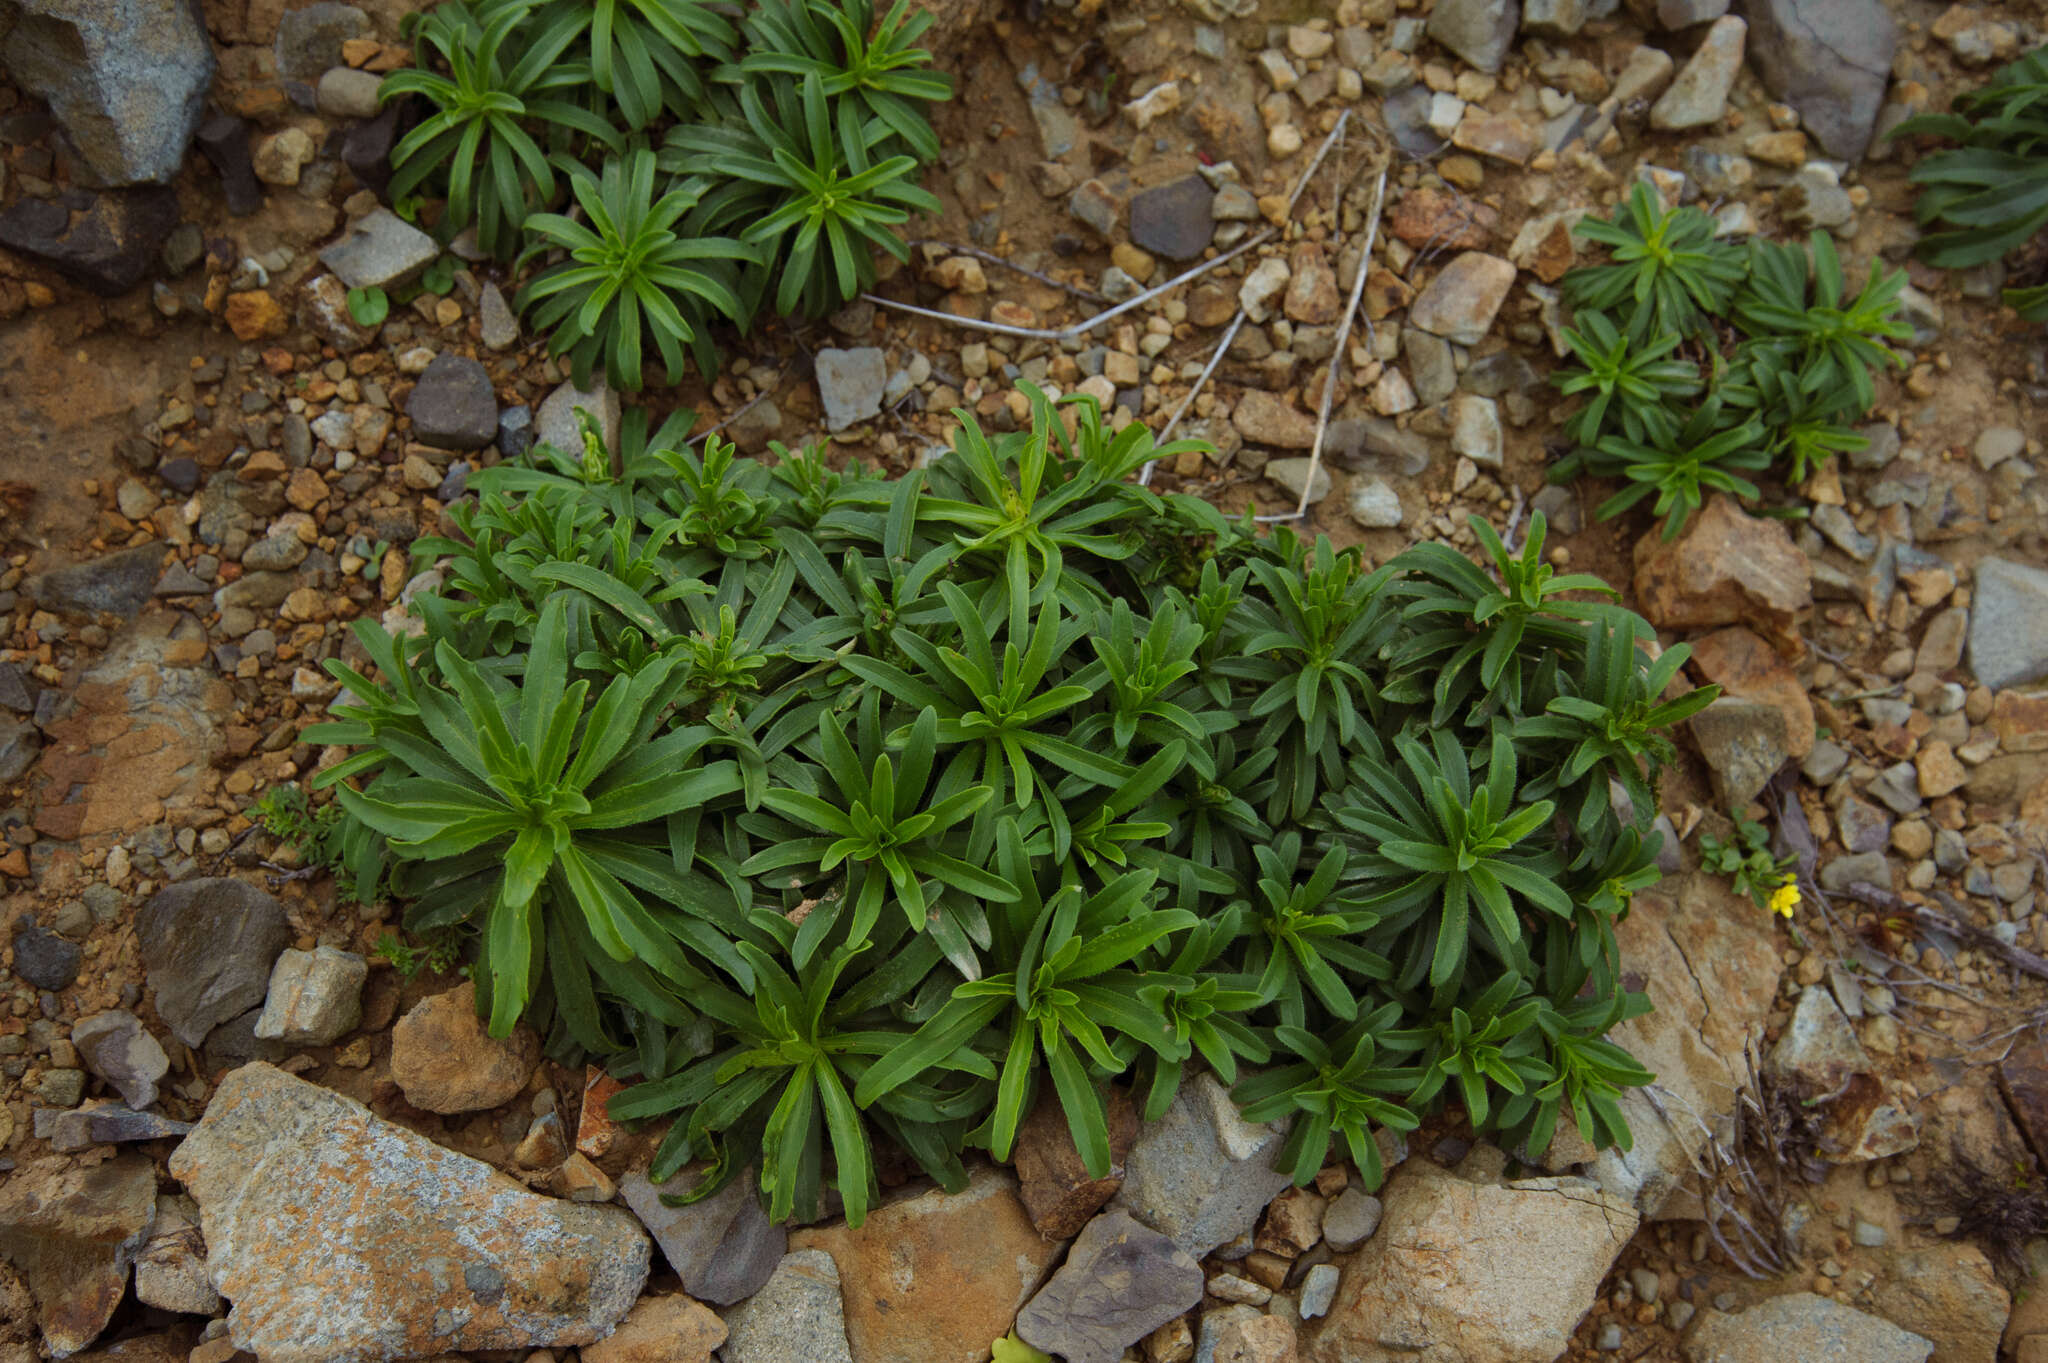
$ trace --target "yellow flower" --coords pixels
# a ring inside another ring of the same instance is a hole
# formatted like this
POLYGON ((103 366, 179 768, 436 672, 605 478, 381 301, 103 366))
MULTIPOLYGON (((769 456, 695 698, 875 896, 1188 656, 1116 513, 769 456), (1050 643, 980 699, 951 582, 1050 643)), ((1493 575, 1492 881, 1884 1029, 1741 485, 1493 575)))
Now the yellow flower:
POLYGON ((1772 893, 1768 906, 1770 911, 1788 920, 1793 916, 1794 910, 1801 902, 1802 897, 1796 884, 1788 880, 1772 893))

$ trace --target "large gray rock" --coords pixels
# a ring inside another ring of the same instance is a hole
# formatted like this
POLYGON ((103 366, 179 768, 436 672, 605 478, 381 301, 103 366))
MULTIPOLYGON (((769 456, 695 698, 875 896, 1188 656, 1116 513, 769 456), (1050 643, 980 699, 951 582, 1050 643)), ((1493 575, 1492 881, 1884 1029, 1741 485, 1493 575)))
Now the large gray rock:
POLYGON ((113 1010, 84 1017, 72 1028, 72 1040, 88 1070, 111 1086, 132 1109, 148 1108, 157 1099, 157 1083, 169 1070, 169 1060, 163 1048, 131 1011, 113 1010))
POLYGON ((1140 1224, 1123 1210, 1114 1209, 1093 1218, 1074 1241, 1065 1263, 1017 1315, 1017 1336, 1034 1347, 1075 1363, 1117 1363, 1128 1346, 1198 1304, 1204 1284, 1201 1268, 1189 1254, 1166 1237, 1140 1224))
POLYGON ((0 12, 16 18, 0 51, 7 69, 21 89, 47 101, 52 113, 95 176, 106 186, 167 182, 176 174, 199 118, 215 69, 213 51, 196 6, 187 0, 11 0, 0 12))
POLYGON ((1976 568, 1969 636, 1969 663, 1978 680, 1993 691, 2021 685, 2048 677, 2048 572, 2038 567, 1987 557, 1976 568))
POLYGON ((187 1046, 201 1047, 211 1029, 264 1002, 274 961, 295 936, 282 904, 263 890, 231 877, 188 880, 165 888, 144 904, 136 918, 137 934, 157 1012, 187 1046))
POLYGON ((1925 1363, 1934 1349, 1930 1341, 1878 1318, 1816 1294, 1803 1292, 1773 1298, 1734 1315, 1711 1311, 1703 1313, 1682 1344, 1688 1363, 1779 1363, 1786 1359, 1803 1363, 1925 1363))
POLYGON ((498 429, 498 406, 489 372, 475 359, 447 352, 435 357, 423 372, 408 399, 406 409, 416 440, 435 448, 460 451, 479 450, 493 441, 498 429))
POLYGON ((623 1176, 619 1185, 623 1200, 655 1240, 690 1296, 723 1307, 746 1299, 764 1287, 783 1259, 787 1246, 786 1228, 771 1224, 759 1204, 753 1170, 743 1170, 720 1191, 701 1201, 680 1206, 664 1205, 662 1194, 681 1190, 679 1184, 655 1185, 638 1169, 623 1176))
POLYGON ((128 1154, 87 1168, 61 1158, 36 1161, 0 1181, 0 1255, 21 1273, 35 1299, 44 1342, 57 1358, 81 1351, 98 1336, 123 1298, 131 1262, 149 1233, 155 1215, 156 1181, 154 1166, 146 1156, 128 1154))
POLYGON ((1803 126, 1829 155, 1849 161, 1860 159, 1868 148, 1890 75, 1898 33, 1896 21, 1882 0, 1743 0, 1755 42, 1749 44, 1750 56, 1767 89, 1799 112, 1803 126))
POLYGON ((797 1250, 785 1256, 762 1289, 726 1315, 729 1336, 721 1355, 726 1363, 853 1363, 845 1327, 839 1274, 833 1257, 823 1249, 797 1250))
POLYGON ((201 1122, 171 1156, 168 1168, 199 1204, 211 1282, 234 1305, 227 1322, 234 1346, 274 1363, 365 1363, 446 1353, 586 1345, 608 1336, 633 1305, 649 1271, 648 1241, 625 1210, 540 1197, 488 1166, 383 1120, 355 1101, 258 1062, 234 1071, 220 1084, 201 1122))
POLYGON ((437 257, 440 248, 432 237, 385 209, 379 208, 354 223, 343 238, 319 252, 319 259, 349 288, 378 287, 392 290, 415 279, 437 257))
POLYGON ((1161 1120, 1144 1125, 1125 1163, 1125 1179, 1111 1206, 1129 1211, 1138 1221, 1171 1238, 1178 1247, 1198 1257, 1252 1229, 1266 1204, 1290 1184, 1289 1174, 1272 1166, 1284 1139, 1285 1125, 1255 1125, 1244 1120, 1225 1087, 1206 1072, 1184 1083, 1161 1120))
POLYGON ((1512 43, 1520 16, 1518 0, 1439 0, 1428 19, 1427 32, 1429 37, 1474 67, 1486 71, 1498 71, 1512 43))

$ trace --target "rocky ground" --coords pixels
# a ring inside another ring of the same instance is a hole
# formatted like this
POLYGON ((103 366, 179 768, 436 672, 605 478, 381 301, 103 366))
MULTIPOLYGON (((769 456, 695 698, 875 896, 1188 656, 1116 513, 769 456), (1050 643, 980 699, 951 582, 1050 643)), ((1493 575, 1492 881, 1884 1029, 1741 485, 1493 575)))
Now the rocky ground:
POLYGON ((256 800, 335 756, 305 743, 360 615, 403 624, 410 594, 439 579, 407 547, 440 529, 470 470, 571 435, 576 404, 617 425, 617 397, 576 391, 505 307, 511 280, 458 248, 452 287, 358 327, 343 292, 417 278, 439 251, 381 204, 374 75, 406 61, 398 0, 353 5, 207 0, 204 33, 152 0, 136 32, 86 33, 87 69, 150 91, 113 135, 89 118, 95 87, 49 57, 53 19, 0 37, 0 550, 0 1257, 0 1359, 530 1359, 977 1363, 1011 1327, 1075 1363, 1849 1359, 2048 1360, 2047 1253, 2048 913, 2039 912, 2048 812, 2048 608, 2036 415, 2048 369, 2040 334, 1997 309, 1995 273, 1948 277, 1915 264, 1905 158, 1871 136, 2043 39, 2025 7, 1803 0, 1525 0, 1205 0, 945 6, 937 45, 964 92, 942 115, 945 212, 880 292, 825 321, 735 339, 717 378, 647 395, 756 452, 831 435, 837 456, 901 472, 943 442, 961 406, 998 428, 1023 418, 1025 379, 1216 446, 1161 463, 1154 484, 1271 514, 1308 495, 1308 527, 1381 559, 1420 537, 1469 546, 1468 513, 1511 529, 1546 511, 1556 560, 1611 580, 1728 695, 1695 720, 1665 794, 1669 876, 1623 924, 1624 957, 1658 1006, 1620 1037, 1660 1078, 1629 1100, 1635 1150, 1512 1158, 1441 1120, 1411 1139, 1376 1196, 1339 1164, 1299 1192, 1265 1167, 1277 1135, 1242 1123, 1211 1079, 1192 1079, 1164 1122, 1121 1121, 1118 1178, 1087 1181, 1056 1116, 1037 1114, 1011 1169, 982 1168, 962 1198, 903 1184, 865 1226, 770 1227, 744 1195, 667 1209, 643 1176, 649 1140, 604 1120, 611 1082, 481 1035, 459 976, 398 972, 378 950, 396 907, 355 904, 256 817, 256 800), (1881 381, 1869 448, 1796 491, 1813 515, 1795 529, 1713 503, 1675 543, 1588 515, 1605 489, 1544 487, 1559 405, 1547 385, 1576 218, 1609 209, 1637 177, 1712 209, 1728 234, 1834 232, 1848 261, 1908 268, 1909 364, 1881 381), (1730 805, 1770 814, 1807 894, 1785 925, 1696 866, 1730 805), (1337 355, 1342 307, 1371 236, 1362 321, 1337 355), (1323 459, 1312 469, 1316 406, 1334 361, 1338 394, 1323 459), (1091 329, 1048 339, 975 328, 1066 330, 1127 299, 1138 305, 1091 329))

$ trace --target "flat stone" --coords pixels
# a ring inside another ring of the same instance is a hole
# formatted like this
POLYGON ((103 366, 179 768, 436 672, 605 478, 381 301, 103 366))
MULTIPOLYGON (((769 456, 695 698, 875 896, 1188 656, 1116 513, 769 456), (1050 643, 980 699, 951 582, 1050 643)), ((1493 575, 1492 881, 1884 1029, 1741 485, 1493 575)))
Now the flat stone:
POLYGON ((1767 90, 1799 112, 1801 124, 1831 157, 1853 162, 1866 155, 1890 78, 1898 33, 1897 23, 1882 0, 1745 0, 1744 9, 1757 41, 1748 45, 1750 58, 1767 90))
POLYGON ((1192 174, 1136 193, 1130 201, 1130 239, 1136 246, 1157 256, 1176 261, 1194 260, 1209 246, 1214 230, 1212 211, 1214 192, 1201 176, 1192 174))
POLYGON ((19 0, 11 6, 13 25, 0 50, 15 85, 44 101, 95 179, 109 188, 145 182, 166 183, 177 173, 216 70, 213 51, 197 10, 179 0, 124 0, 120 3, 78 3, 74 0, 19 0))
POLYGON ((2012 1301, 1983 1250, 1966 1241, 1932 1248, 1904 1249, 1889 1258, 1887 1269, 1874 1286, 1869 1305, 1884 1321, 1932 1343, 1934 1357, 1956 1363, 1994 1363, 2000 1354, 2002 1329, 2013 1312, 2012 1301))
POLYGON ((343 354, 351 354, 367 347, 374 341, 382 325, 365 327, 356 322, 347 305, 348 288, 336 275, 322 273, 309 281, 302 292, 299 313, 300 321, 343 354))
POLYGON ((125 1293, 131 1263, 147 1237, 156 1211, 156 1174, 150 1159, 132 1152, 89 1167, 64 1158, 40 1159, 10 1173, 0 1185, 0 1253, 22 1276, 35 1300, 44 1344, 59 1358, 83 1350, 103 1331, 125 1293))
POLYGON ((1571 37, 1576 35, 1589 17, 1587 0, 1523 0, 1521 22, 1522 31, 1553 37, 1571 37))
POLYGON ((23 593, 40 608, 62 615, 91 618, 104 613, 131 620, 151 598, 166 554, 163 544, 154 542, 115 552, 77 565, 52 570, 27 579, 23 593))
POLYGON ((887 368, 883 351, 873 346, 849 350, 821 349, 816 353, 816 377, 828 430, 835 432, 880 415, 882 397, 887 381, 887 368))
POLYGON ((1452 259, 1432 280, 1409 308, 1409 324, 1463 346, 1477 345, 1485 337, 1516 278, 1515 267, 1504 259, 1476 251, 1467 251, 1452 259))
POLYGON ((844 1225, 798 1231, 789 1238, 792 1251, 825 1250, 836 1264, 844 1300, 844 1324, 851 1352, 862 1363, 981 1363, 992 1339, 1004 1334, 1059 1257, 1063 1242, 1041 1238, 1018 1196, 1016 1179, 1006 1170, 978 1168, 960 1195, 934 1189, 891 1201, 871 1211, 861 1228, 844 1225))
POLYGON ((1928 1363, 1933 1343, 1874 1316, 1813 1293, 1801 1292, 1768 1299, 1736 1315, 1703 1311, 1682 1344, 1688 1363, 1776 1363, 1797 1358, 1802 1363, 1928 1363))
POLYGON ((169 1060, 164 1050, 133 1013, 123 1010, 110 1010, 80 1019, 72 1028, 71 1039, 87 1069, 112 1087, 132 1109, 147 1108, 157 1100, 157 1083, 169 1072, 169 1060))
POLYGON ((1440 0, 1430 13, 1426 31, 1430 38, 1479 70, 1491 72, 1499 69, 1513 41, 1520 15, 1520 6, 1513 0, 1440 0))
POLYGON ((1290 272, 1285 261, 1275 255, 1263 260, 1247 273, 1239 288, 1238 295, 1239 305, 1253 322, 1262 324, 1271 318, 1273 301, 1281 297, 1290 279, 1290 272))
POLYGON ((1503 435, 1496 403, 1491 399, 1467 393, 1458 393, 1449 400, 1452 453, 1471 459, 1475 464, 1495 468, 1501 467, 1503 456, 1503 435))
POLYGON ((108 1145, 165 1139, 184 1135, 192 1128, 190 1123, 175 1121, 152 1112, 140 1112, 116 1102, 93 1100, 71 1109, 40 1108, 35 1111, 34 1129, 37 1138, 49 1141, 54 1152, 62 1154, 83 1151, 95 1145, 108 1145))
POLYGON ((1015 1327, 1021 1340, 1072 1363, 1117 1363, 1126 1348, 1200 1302, 1205 1287, 1201 1269, 1188 1252, 1119 1209, 1112 1209, 1091 1220, 1074 1242, 1063 1265, 1019 1313, 1015 1327))
POLYGON ((1306 450, 1313 447, 1316 421, 1313 416, 1286 402, 1283 397, 1262 389, 1248 389, 1241 396, 1232 414, 1232 423, 1247 442, 1277 448, 1306 450))
POLYGON ((381 207, 353 223, 345 236, 319 253, 319 260, 350 289, 376 287, 391 290, 413 281, 439 255, 440 249, 432 237, 381 207))
POLYGON ((212 1281, 234 1305, 227 1319, 232 1342, 272 1363, 364 1363, 445 1353, 587 1345, 608 1336, 640 1294, 650 1266, 647 1240, 625 1210, 539 1197, 490 1167, 382 1120, 352 1100, 256 1062, 230 1073, 215 1092, 202 1121, 171 1156, 169 1167, 200 1207, 212 1281))
POLYGON ((685 1293, 723 1307, 749 1298, 768 1281, 787 1250, 787 1231, 770 1223, 760 1206, 755 1173, 750 1167, 737 1173, 721 1190, 697 1202, 672 1207, 662 1202, 663 1192, 679 1192, 682 1188, 651 1183, 641 1169, 628 1172, 619 1183, 621 1198, 659 1245, 664 1257, 680 1279, 685 1293))
POLYGON ((264 201, 263 191, 254 174, 249 144, 249 128, 245 121, 231 114, 217 113, 204 119, 194 132, 194 142, 213 166, 221 182, 221 191, 230 214, 238 217, 247 216, 261 209, 264 201))
POLYGON ((157 1013, 187 1046, 200 1047, 214 1027, 263 1002, 274 961, 295 935, 281 903, 255 886, 230 877, 192 879, 169 886, 147 901, 137 914, 136 931, 157 1013))
POLYGON ((2039 567, 1996 558, 1984 558, 1976 567, 1969 634, 1969 666, 1979 682, 1995 691, 2028 684, 2048 676, 2048 572, 2039 567))
POLYGON ((789 1252, 761 1290, 726 1314, 729 1337, 722 1354, 725 1363, 854 1363, 843 1318, 842 1291, 834 1259, 822 1249, 789 1252))
POLYGON ((1263 470, 1265 476, 1286 491, 1290 502, 1299 503, 1306 488, 1308 502, 1313 505, 1328 496, 1332 487, 1332 479, 1326 466, 1315 464, 1311 481, 1311 460, 1303 455, 1269 459, 1263 470))
POLYGON ((273 967, 262 1012, 255 1025, 254 1034, 258 1039, 313 1046, 326 1046, 356 1027, 361 1019, 361 995, 368 976, 368 964, 364 956, 323 945, 310 952, 290 948, 281 953, 273 967))
POLYGON ((1327 326, 1337 321, 1343 305, 1336 274, 1321 246, 1315 243, 1301 243, 1290 255, 1290 279, 1283 306, 1286 316, 1294 322, 1312 326, 1327 326))
POLYGON ((495 1108, 520 1095, 540 1058, 540 1039, 521 1023, 505 1039, 490 1037, 476 1011, 474 982, 466 983, 423 1000, 401 1018, 392 1030, 390 1073, 412 1105, 436 1113, 450 1114, 495 1108))
POLYGON ((1373 1235, 1382 1218, 1383 1205, 1380 1199, 1364 1192, 1362 1188, 1352 1186, 1345 1189, 1325 1207, 1321 1223, 1322 1237, 1337 1253, 1348 1253, 1373 1235))
POLYGON ((1200 1255, 1251 1231, 1265 1205, 1291 1183, 1287 1174, 1271 1167, 1285 1135, 1279 1128, 1245 1122, 1224 1086, 1206 1072, 1184 1082, 1161 1120, 1144 1124, 1126 1162, 1125 1182, 1111 1205, 1165 1235, 1190 1254, 1200 1255))
POLYGON ((1432 406, 1447 399, 1457 389, 1458 379, 1450 343, 1421 329, 1405 329, 1401 337, 1401 350, 1417 400, 1426 406, 1432 406))
POLYGON ((1450 1358, 1506 1363, 1548 1363, 1565 1352, 1577 1324, 1595 1300, 1608 1267, 1637 1227, 1637 1211, 1627 1202, 1578 1179, 1535 1179, 1508 1186, 1466 1180, 1423 1160, 1410 1160, 1397 1171, 1381 1193, 1386 1212, 1378 1230, 1351 1261, 1325 1323, 1313 1333, 1308 1356, 1319 1361, 1385 1359, 1428 1349, 1450 1358))
POLYGON ((1696 52, 1650 111, 1651 126, 1660 130, 1678 130, 1708 125, 1720 119, 1726 108, 1727 97, 1742 64, 1747 26, 1739 17, 1725 16, 1713 22, 1696 52))
POLYGON ((419 378, 405 406, 416 440, 435 448, 463 451, 480 449, 492 442, 499 426, 496 395, 488 372, 476 359, 445 352, 435 357, 419 378))

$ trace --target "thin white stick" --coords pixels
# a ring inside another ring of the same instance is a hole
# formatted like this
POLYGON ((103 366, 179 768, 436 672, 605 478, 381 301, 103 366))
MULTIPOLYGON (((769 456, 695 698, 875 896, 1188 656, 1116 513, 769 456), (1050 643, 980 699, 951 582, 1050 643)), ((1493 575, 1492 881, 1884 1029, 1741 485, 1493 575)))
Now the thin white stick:
POLYGON ((1223 254, 1202 263, 1165 282, 1079 323, 1060 329, 1028 328, 958 316, 869 294, 860 295, 863 299, 879 306, 969 329, 1023 338, 1057 341, 1075 338, 1223 264, 1272 237, 1275 229, 1268 228, 1223 254))
POLYGON ((1361 299, 1382 214, 1387 169, 1383 166, 1377 177, 1375 199, 1368 225, 1368 233, 1358 261, 1354 282, 1326 374, 1309 466, 1297 508, 1290 514, 1256 518, 1263 521, 1296 520, 1305 516, 1320 463, 1340 367, 1345 357, 1348 340, 1361 299))

